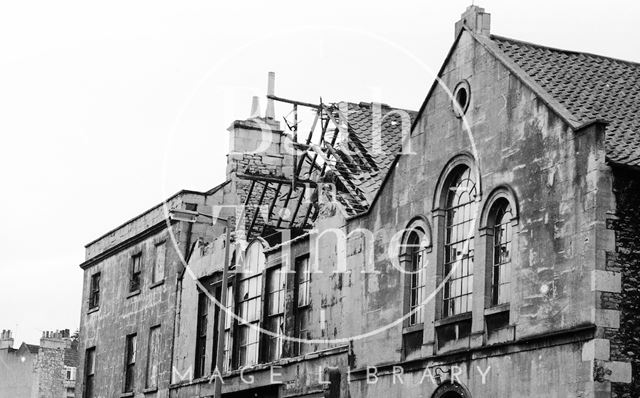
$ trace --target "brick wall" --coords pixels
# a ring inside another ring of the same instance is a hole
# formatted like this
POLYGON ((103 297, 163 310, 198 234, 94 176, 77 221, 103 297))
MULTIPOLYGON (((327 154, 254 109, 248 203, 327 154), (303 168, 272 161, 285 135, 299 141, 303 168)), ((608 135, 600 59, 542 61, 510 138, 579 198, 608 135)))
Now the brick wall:
POLYGON ((640 194, 640 177, 637 172, 615 169, 613 187, 616 198, 616 219, 609 222, 609 227, 615 231, 616 248, 614 253, 608 253, 607 260, 607 270, 622 272, 622 293, 616 293, 602 294, 600 303, 603 308, 619 309, 621 311, 620 328, 616 330, 607 330, 611 342, 611 359, 619 361, 632 362, 633 374, 633 381, 629 384, 622 384, 614 383, 612 387, 612 397, 619 398, 634 398, 640 396, 640 379, 637 374, 640 369, 640 319, 637 315, 640 311, 640 194))

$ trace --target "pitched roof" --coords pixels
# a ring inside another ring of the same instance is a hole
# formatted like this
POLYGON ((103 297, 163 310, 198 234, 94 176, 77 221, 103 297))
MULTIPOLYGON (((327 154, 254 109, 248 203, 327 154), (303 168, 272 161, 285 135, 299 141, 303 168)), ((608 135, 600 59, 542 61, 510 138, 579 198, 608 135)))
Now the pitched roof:
POLYGON ((40 346, 26 343, 23 343, 23 345, 29 352, 33 354, 37 354, 39 352, 40 346))
POLYGON ((491 40, 507 57, 517 65, 543 89, 566 109, 580 125, 598 119, 607 121, 605 146, 608 160, 615 163, 632 166, 640 166, 640 64, 586 53, 561 50, 492 35, 491 40))
POLYGON ((356 155, 353 160, 343 159, 344 165, 348 167, 348 172, 345 176, 356 186, 365 200, 365 207, 370 206, 396 156, 401 151, 403 136, 403 127, 408 134, 418 112, 398 108, 394 108, 384 105, 380 105, 381 129, 377 138, 378 132, 374 131, 374 105, 369 103, 348 103, 349 142, 350 148, 356 155), (403 120, 403 115, 409 116, 409 120, 403 120))

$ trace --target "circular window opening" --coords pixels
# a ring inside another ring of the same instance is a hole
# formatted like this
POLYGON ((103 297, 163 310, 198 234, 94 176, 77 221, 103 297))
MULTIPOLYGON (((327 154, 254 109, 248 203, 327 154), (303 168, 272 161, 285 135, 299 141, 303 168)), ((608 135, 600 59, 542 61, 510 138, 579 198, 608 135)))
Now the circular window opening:
POLYGON ((467 93, 466 89, 462 88, 460 89, 459 89, 456 95, 456 100, 458 104, 461 108, 465 107, 467 103, 467 93))
POLYGON ((454 90, 453 95, 455 104, 452 103, 453 110, 457 117, 461 117, 467 110, 469 105, 470 99, 470 88, 468 82, 465 80, 458 84, 454 90))

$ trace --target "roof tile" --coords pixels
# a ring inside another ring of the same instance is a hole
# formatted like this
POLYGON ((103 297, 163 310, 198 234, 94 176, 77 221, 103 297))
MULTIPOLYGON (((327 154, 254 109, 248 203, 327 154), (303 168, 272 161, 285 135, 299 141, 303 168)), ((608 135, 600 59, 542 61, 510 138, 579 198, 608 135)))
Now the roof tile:
POLYGON ((640 64, 584 53, 560 50, 492 35, 493 40, 501 50, 529 75, 545 90, 566 108, 581 124, 597 119, 606 120, 609 124, 606 129, 606 153, 609 161, 626 165, 636 165, 640 163, 640 64))

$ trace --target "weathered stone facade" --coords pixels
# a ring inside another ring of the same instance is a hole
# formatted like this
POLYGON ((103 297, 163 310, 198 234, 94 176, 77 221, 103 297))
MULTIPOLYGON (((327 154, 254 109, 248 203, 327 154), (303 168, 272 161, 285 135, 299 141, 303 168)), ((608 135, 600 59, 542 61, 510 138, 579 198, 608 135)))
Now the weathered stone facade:
POLYGON ((81 330, 81 352, 93 356, 96 364, 89 372, 85 361, 81 376, 93 384, 93 396, 137 396, 178 397, 211 396, 223 373, 223 396, 290 397, 505 397, 638 397, 638 251, 635 245, 639 235, 638 170, 612 161, 607 120, 583 120, 573 114, 499 46, 509 46, 507 39, 490 36, 490 15, 472 5, 456 25, 456 40, 418 114, 373 104, 341 104, 332 108, 317 106, 320 124, 329 136, 316 147, 298 141, 296 154, 288 150, 297 133, 297 125, 285 132, 270 113, 232 123, 226 183, 206 193, 182 192, 167 201, 167 208, 181 210, 192 222, 169 220, 160 205, 87 246, 81 330), (163 283, 149 283, 156 245, 173 237, 177 239, 167 249, 163 283), (160 326, 157 385, 149 386, 150 329, 160 326), (224 228, 210 217, 237 221, 229 250, 230 278, 221 281, 226 259, 224 228), (129 291, 138 254, 142 254, 141 288, 129 291), (220 331, 220 301, 223 289, 230 294, 225 304, 231 314, 220 331), (137 341, 133 371, 133 387, 127 387, 131 341, 137 341), (100 272, 100 303, 91 305, 95 274, 100 272), (468 202, 454 206, 450 198, 462 198, 461 181, 467 181, 468 202), (223 339, 223 363, 216 363, 218 339, 223 339), (452 237, 457 224, 466 225, 465 235, 452 237), (405 123, 410 134, 402 136, 397 125, 405 123), (387 157, 379 155, 380 148, 395 148, 387 157), (380 118, 381 138, 375 133, 376 117, 380 118), (317 163, 313 153, 327 156, 317 163), (501 266, 508 267, 508 277, 501 274, 501 266), (408 239, 419 230, 417 243, 408 239))

